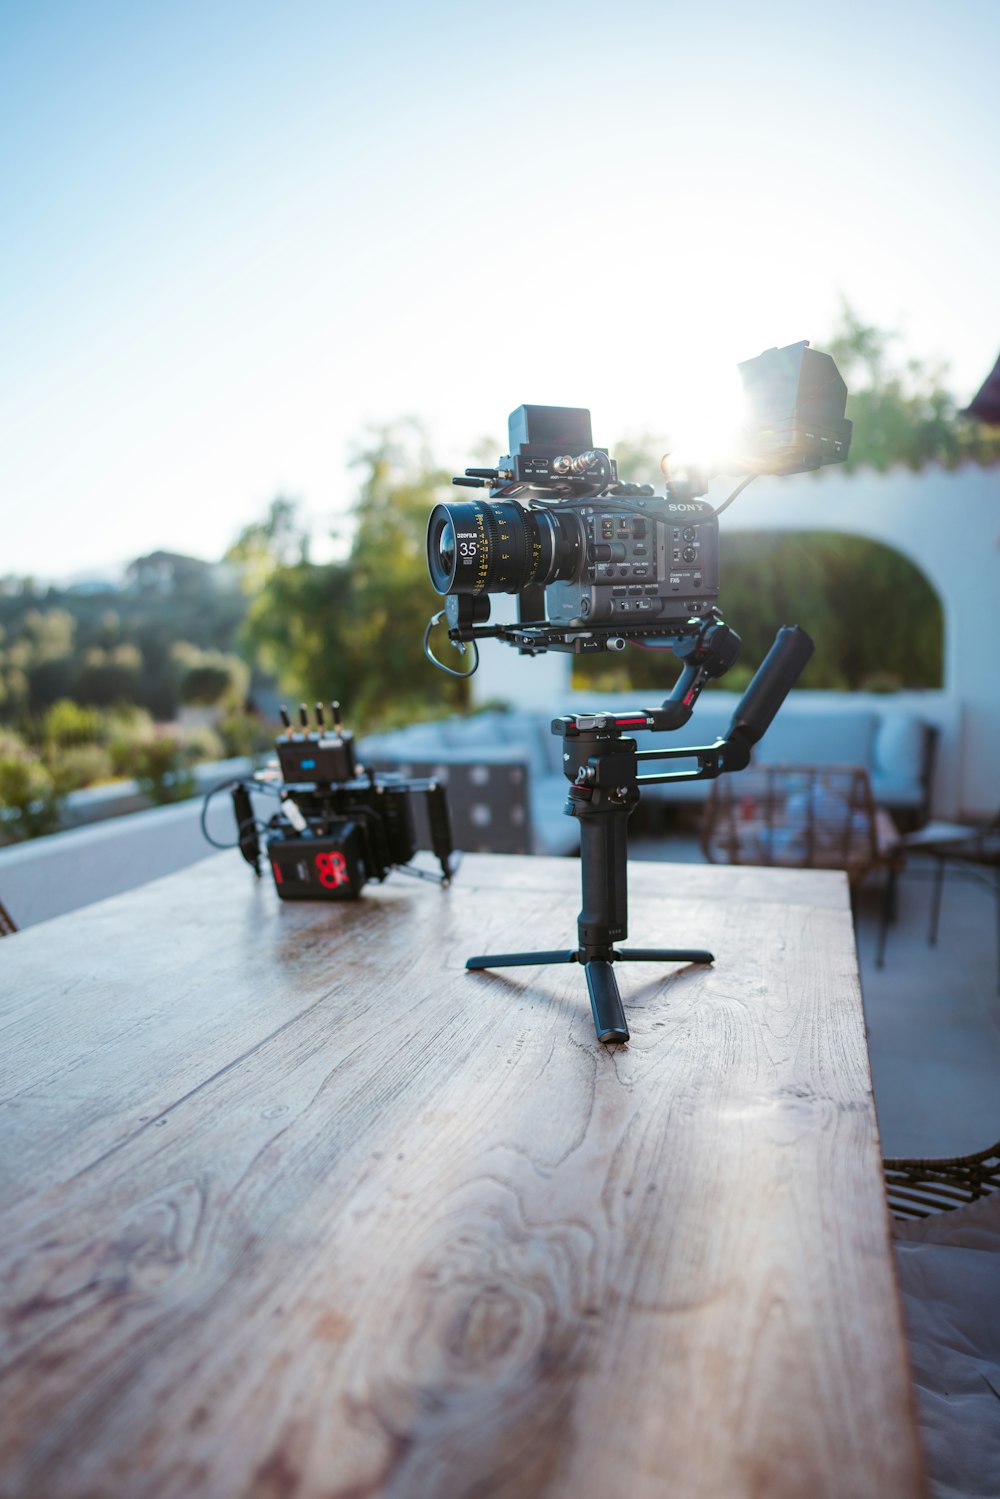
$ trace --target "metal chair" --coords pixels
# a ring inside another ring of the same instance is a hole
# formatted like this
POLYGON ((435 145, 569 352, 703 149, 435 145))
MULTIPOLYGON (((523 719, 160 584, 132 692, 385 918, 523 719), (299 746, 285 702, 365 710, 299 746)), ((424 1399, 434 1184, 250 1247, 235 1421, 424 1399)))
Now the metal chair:
POLYGON ((880 944, 879 967, 884 957, 884 935, 895 898, 895 882, 909 855, 925 856, 934 861, 934 879, 928 933, 928 946, 937 943, 945 878, 950 865, 992 886, 995 895, 998 991, 1000 988, 1000 812, 992 820, 976 825, 939 822, 931 822, 918 831, 904 835, 899 841, 898 856, 892 865, 883 922, 883 938, 880 944))

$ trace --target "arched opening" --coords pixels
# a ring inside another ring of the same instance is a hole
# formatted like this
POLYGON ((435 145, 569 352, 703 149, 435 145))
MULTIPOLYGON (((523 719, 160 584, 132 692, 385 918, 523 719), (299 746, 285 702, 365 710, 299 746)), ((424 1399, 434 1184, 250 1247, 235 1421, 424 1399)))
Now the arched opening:
MULTIPOLYGON (((817 648, 798 685, 803 688, 843 691, 886 691, 941 688, 943 680, 944 635, 942 602, 923 571, 892 547, 862 536, 834 531, 768 530, 724 531, 721 537, 721 610, 743 641, 741 659, 718 685, 740 691, 765 655, 780 624, 798 624, 812 636, 817 648)), ((607 691, 663 687, 673 676, 657 653, 632 648, 619 656, 574 657, 573 686, 607 691)))

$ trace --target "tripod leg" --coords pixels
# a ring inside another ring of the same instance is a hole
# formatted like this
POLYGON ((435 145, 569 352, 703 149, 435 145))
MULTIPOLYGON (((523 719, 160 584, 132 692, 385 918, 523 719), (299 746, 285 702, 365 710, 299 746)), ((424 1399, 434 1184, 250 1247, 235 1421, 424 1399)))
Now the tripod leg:
POLYGON ((585 963, 584 967, 590 995, 592 1011, 598 1040, 605 1043, 624 1042, 629 1039, 629 1033, 615 976, 610 962, 600 959, 594 959, 585 963))
POLYGON ((466 970, 474 970, 513 966, 527 966, 569 963, 577 961, 577 953, 573 950, 567 951, 532 952, 515 954, 473 956, 466 960, 466 970))
POLYGON ((672 949, 663 950, 655 949, 616 949, 615 956, 617 960, 649 962, 682 962, 704 964, 714 963, 714 955, 706 950, 672 949))

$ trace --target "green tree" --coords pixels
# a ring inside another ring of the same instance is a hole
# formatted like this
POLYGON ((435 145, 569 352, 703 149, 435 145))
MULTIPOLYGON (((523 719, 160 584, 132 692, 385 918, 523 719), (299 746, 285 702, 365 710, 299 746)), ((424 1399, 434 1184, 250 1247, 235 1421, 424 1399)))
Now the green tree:
POLYGON ((943 622, 939 599, 923 574, 905 557, 888 547, 866 538, 830 532, 735 532, 724 532, 721 541, 721 604, 743 641, 741 663, 719 684, 724 687, 741 686, 770 648, 778 623, 795 621, 816 640, 817 650, 800 680, 802 687, 850 690, 940 687, 943 667, 943 622), (859 596, 865 599, 865 609, 855 607, 859 596))
POLYGON ((42 738, 45 744, 58 748, 74 748, 99 742, 102 732, 101 716, 96 709, 81 706, 72 700, 60 699, 49 708, 44 717, 42 727, 42 738))
POLYGON ((100 706, 110 706, 119 701, 136 702, 140 691, 142 656, 138 647, 127 641, 107 649, 94 645, 86 650, 76 689, 76 697, 83 703, 100 706))
POLYGON ((59 824, 59 791, 48 769, 37 752, 12 730, 0 729, 0 843, 25 839, 53 831, 59 824))
POLYGON ((898 334, 865 324, 845 301, 841 306, 840 321, 833 334, 821 347, 833 356, 848 386, 847 416, 855 424, 847 468, 868 465, 882 471, 900 462, 916 471, 934 461, 951 468, 967 460, 986 465, 1000 460, 1000 434, 959 415, 956 400, 946 385, 947 365, 912 358, 901 362, 893 359, 892 348, 898 334))
POLYGON ((320 565, 311 563, 295 512, 280 511, 276 528, 274 506, 265 522, 244 531, 230 554, 237 560, 253 556, 255 586, 243 639, 263 667, 274 674, 288 694, 310 700, 340 698, 353 722, 372 727, 403 722, 467 702, 467 684, 436 672, 423 655, 424 630, 430 615, 442 607, 427 577, 424 537, 430 509, 443 494, 449 476, 432 465, 417 427, 410 423, 375 430, 353 460, 363 473, 360 492, 353 510, 354 530, 347 560, 320 565))
POLYGON ((272 500, 265 517, 244 527, 237 539, 225 554, 225 561, 241 565, 244 590, 252 593, 266 582, 276 567, 291 567, 308 561, 309 539, 299 522, 297 501, 280 494, 272 500))
POLYGON ((250 678, 250 669, 242 659, 232 653, 224 653, 217 650, 205 650, 184 641, 175 644, 171 652, 180 676, 179 697, 184 704, 197 707, 224 708, 242 710, 246 701, 250 678))

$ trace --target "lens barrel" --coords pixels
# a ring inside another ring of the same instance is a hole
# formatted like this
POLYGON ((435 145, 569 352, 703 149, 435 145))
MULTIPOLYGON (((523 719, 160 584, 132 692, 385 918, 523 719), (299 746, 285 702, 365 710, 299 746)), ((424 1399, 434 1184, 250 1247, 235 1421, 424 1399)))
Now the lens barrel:
POLYGON ((516 593, 529 586, 571 577, 580 551, 580 523, 573 514, 547 510, 528 511, 513 501, 476 501, 437 505, 431 513, 427 535, 427 561, 433 587, 441 594, 516 593))

